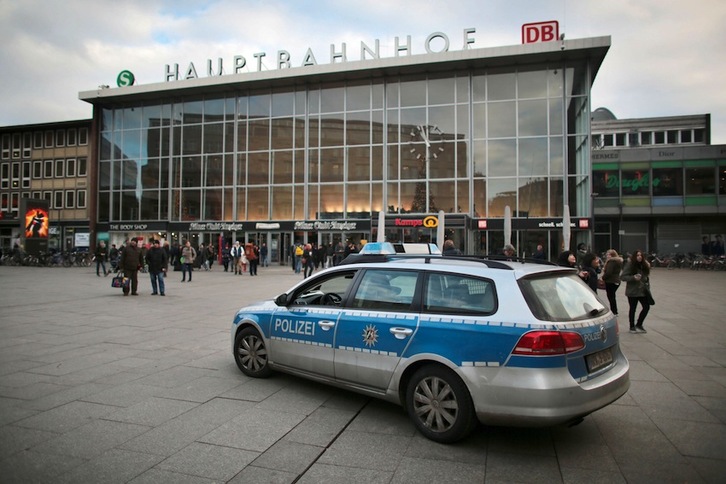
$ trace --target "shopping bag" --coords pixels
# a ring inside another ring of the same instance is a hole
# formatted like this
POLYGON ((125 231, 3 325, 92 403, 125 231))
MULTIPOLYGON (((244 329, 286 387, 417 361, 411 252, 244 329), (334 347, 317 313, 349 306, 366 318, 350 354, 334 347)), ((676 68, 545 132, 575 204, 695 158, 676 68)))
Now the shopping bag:
POLYGON ((129 286, 129 279, 125 277, 121 274, 120 273, 116 275, 118 276, 113 277, 111 282, 111 286, 115 288, 125 288, 129 286))

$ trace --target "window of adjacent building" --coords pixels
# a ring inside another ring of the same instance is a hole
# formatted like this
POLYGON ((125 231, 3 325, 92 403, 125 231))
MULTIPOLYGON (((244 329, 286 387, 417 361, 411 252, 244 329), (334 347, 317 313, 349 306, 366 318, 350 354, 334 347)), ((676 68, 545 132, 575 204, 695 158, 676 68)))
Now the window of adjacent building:
POLYGON ((32 176, 34 179, 38 179, 42 178, 42 173, 43 163, 41 160, 37 160, 33 162, 33 172, 32 176))
POLYGON ((12 162, 11 183, 11 187, 14 188, 19 188, 20 184, 20 174, 21 166, 19 162, 14 162, 13 164, 12 162))
POLYGON ((653 190, 653 196, 683 196, 683 169, 679 167, 675 168, 653 168, 653 178, 652 182, 653 190))
POLYGON ((36 149, 42 149, 43 147, 43 133, 40 131, 35 131, 33 134, 33 147, 36 149))
POLYGON ((87 176, 87 158, 83 157, 85 158, 78 158, 77 163, 77 176, 79 177, 83 177, 87 176))
POLYGON ((53 135, 53 131, 47 130, 49 131, 45 131, 45 139, 44 144, 46 148, 50 148, 53 147, 54 136, 53 135))
POLYGON ((31 183, 31 170, 32 164, 29 160, 22 163, 22 188, 29 188, 31 183))
POLYGON ((649 145, 653 144, 653 133, 649 131, 645 131, 640 133, 640 141, 642 145, 649 145))
POLYGON ((88 141, 88 129, 86 128, 80 128, 78 131, 78 144, 81 145, 87 145, 88 141))
POLYGON ((12 136, 13 141, 12 150, 12 158, 15 159, 19 159, 21 156, 21 134, 19 133, 14 133, 12 136))
POLYGON ((32 133, 28 132, 27 133, 23 133, 23 157, 26 158, 30 158, 31 156, 32 144, 32 133))
POLYGON ((55 162, 55 178, 62 178, 64 173, 64 160, 62 159, 56 159, 55 162))
POLYGON ((59 129, 61 130, 56 130, 55 137, 55 146, 60 147, 65 146, 65 130, 59 129))
POLYGON ((75 146, 77 142, 77 130, 74 128, 72 128, 67 131, 67 145, 70 146, 75 146))
POLYGON ((44 191, 42 194, 42 199, 48 201, 49 205, 49 207, 52 201, 53 192, 51 191, 44 191))
POLYGON ((680 133, 676 130, 670 130, 668 131, 667 132, 667 143, 670 144, 677 144, 678 142, 678 133, 680 133))
POLYGON ((32 198, 35 199, 41 199, 42 193, 38 191, 34 191, 33 193, 32 191, 32 198))
POLYGON ((10 134, 3 134, 2 137, 2 156, 1 154, 2 159, 8 159, 10 158, 11 146, 11 138, 10 134))
POLYGON ((76 196, 76 207, 79 208, 86 208, 86 190, 78 190, 76 196))
POLYGON ((654 131, 654 144, 665 144, 666 137, 665 136, 665 132, 660 131, 656 131, 655 133, 654 131))
POLYGON ((626 133, 616 133, 615 136, 615 145, 618 146, 626 146, 626 133))
POLYGON ((681 142, 684 143, 691 143, 693 138, 692 137, 692 131, 690 130, 682 130, 680 134, 681 134, 681 142))
POLYGON ((0 165, 0 176, 1 188, 5 189, 9 188, 10 176, 10 163, 5 162, 0 165))
POLYGON ((613 135, 611 134, 604 134, 603 137, 603 141, 602 139, 603 146, 613 146, 614 144, 613 135))
POLYGON ((63 207, 63 200, 64 192, 60 190, 54 192, 54 201, 53 208, 56 209, 62 209, 63 207))
POLYGON ((67 159, 66 162, 66 177, 75 177, 76 175, 76 160, 74 159, 67 159))
POLYGON ((65 193, 65 208, 74 208, 75 206, 75 191, 73 190, 67 190, 65 193))
POLYGON ((700 167, 696 168, 686 168, 686 195, 693 195, 716 194, 716 170, 712 167, 700 167))
POLYGON ((53 176, 53 160, 45 160, 44 163, 44 178, 52 178, 53 176))
POLYGON ((5 193, 0 194, 0 210, 4 211, 5 212, 9 211, 9 195, 7 192, 3 192, 5 193))
POLYGON ((703 129, 695 129, 694 132, 694 141, 697 143, 703 143, 705 139, 705 130, 703 129))
POLYGON ((621 175, 620 184, 622 188, 622 196, 641 196, 650 194, 650 175, 647 169, 641 170, 622 170, 621 175))
POLYGON ((19 201, 20 197, 18 192, 15 192, 11 193, 11 198, 10 211, 13 212, 17 212, 19 209, 19 201))

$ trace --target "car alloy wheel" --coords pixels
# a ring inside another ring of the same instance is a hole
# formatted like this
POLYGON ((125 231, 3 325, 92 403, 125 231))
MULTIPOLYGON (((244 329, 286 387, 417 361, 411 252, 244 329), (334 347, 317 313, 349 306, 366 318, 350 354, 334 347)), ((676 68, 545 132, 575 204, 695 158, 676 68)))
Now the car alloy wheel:
POLYGON ((261 378, 269 376, 271 371, 268 365, 268 358, 266 344, 256 329, 252 327, 246 327, 239 332, 235 339, 235 360, 238 366, 243 373, 248 376, 261 378))
POLYGON ((416 371, 408 384, 406 394, 406 405, 409 415, 420 432, 428 438, 437 442, 448 443, 460 440, 468 435, 475 427, 477 423, 469 393, 465 385, 457 375, 448 369, 438 365, 428 365, 416 371))

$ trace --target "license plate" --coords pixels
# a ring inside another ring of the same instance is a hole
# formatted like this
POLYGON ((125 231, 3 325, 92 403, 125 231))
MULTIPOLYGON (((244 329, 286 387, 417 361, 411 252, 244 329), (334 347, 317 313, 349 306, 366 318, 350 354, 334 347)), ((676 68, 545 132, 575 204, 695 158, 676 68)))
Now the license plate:
POLYGON ((589 373, 594 372, 612 363, 613 359, 612 351, 611 347, 606 349, 586 356, 586 361, 589 373))

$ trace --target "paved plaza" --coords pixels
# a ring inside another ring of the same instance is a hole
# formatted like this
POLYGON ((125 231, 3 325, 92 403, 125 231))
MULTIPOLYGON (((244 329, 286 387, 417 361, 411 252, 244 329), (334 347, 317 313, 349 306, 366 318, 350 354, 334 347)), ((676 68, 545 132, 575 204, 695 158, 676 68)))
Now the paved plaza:
POLYGON ((280 293, 302 277, 287 267, 260 268, 257 278, 222 272, 218 266, 209 272, 194 272, 193 282, 182 284, 180 272, 169 273, 166 297, 152 296, 147 274, 140 274, 140 297, 123 297, 120 289, 110 288, 111 278, 96 277, 95 268, 37 268, 0 266, 0 482, 107 483, 292 483, 521 482, 584 483, 608 482, 651 483, 659 482, 724 483, 726 471, 726 272, 654 269, 652 284, 656 303, 646 321, 647 334, 629 334, 624 287, 619 291, 621 343, 631 365, 631 388, 624 397, 571 428, 529 429, 482 427, 471 437, 455 445, 435 444, 418 434, 400 407, 327 386, 282 375, 261 381, 243 376, 233 361, 229 334, 234 311, 244 304, 280 293))

